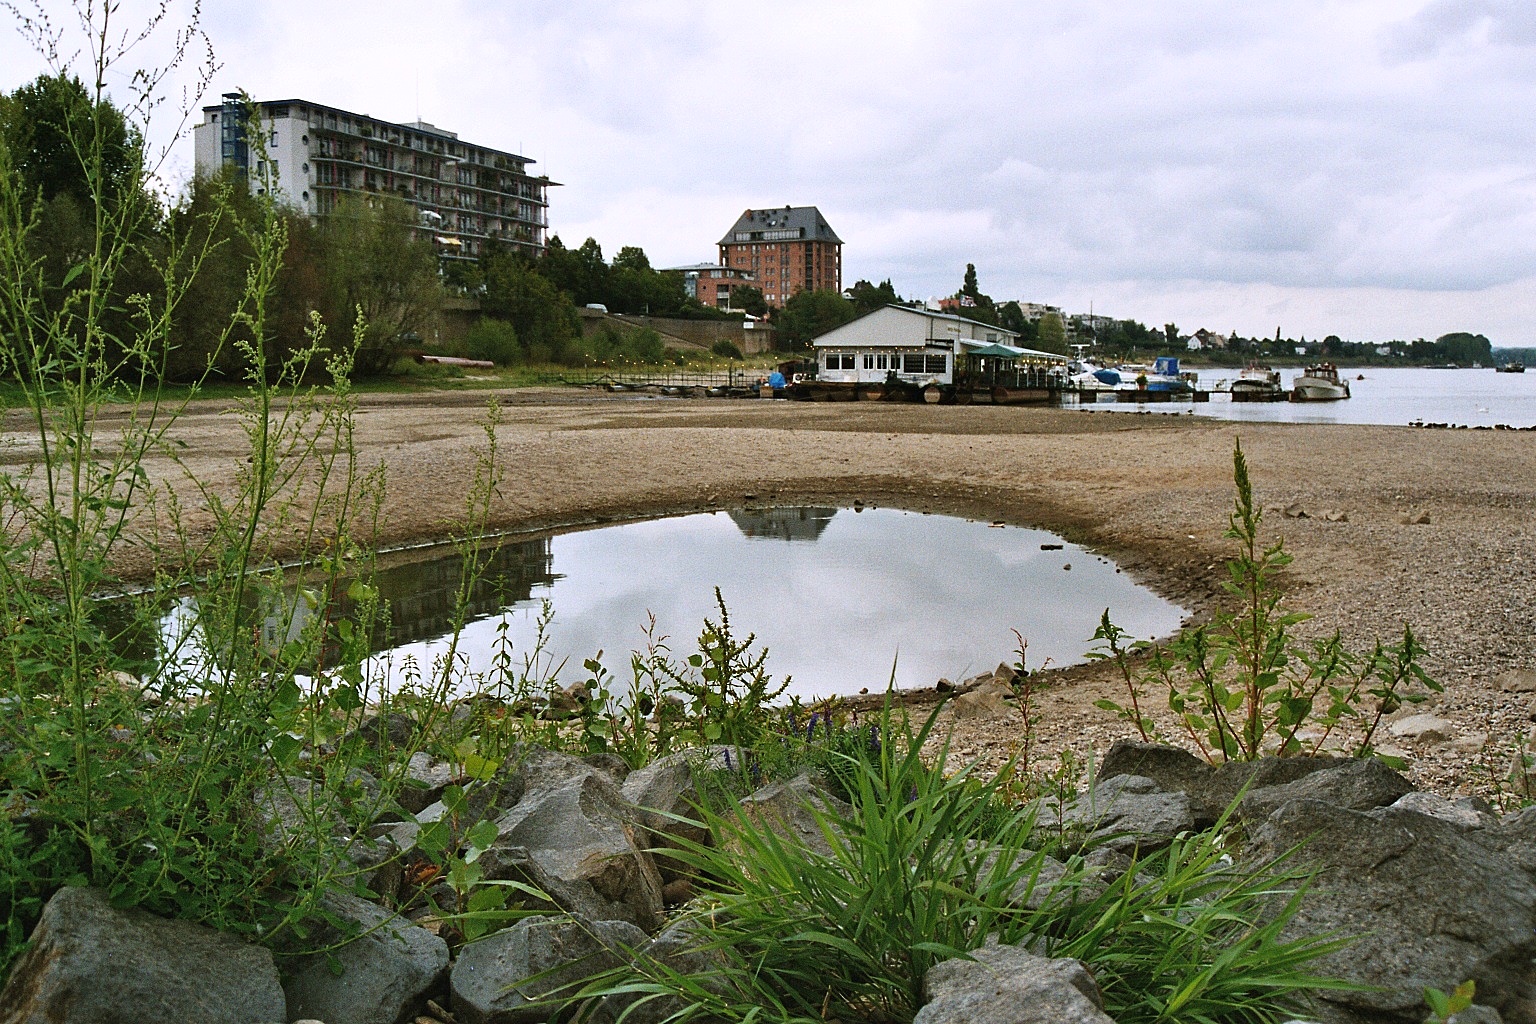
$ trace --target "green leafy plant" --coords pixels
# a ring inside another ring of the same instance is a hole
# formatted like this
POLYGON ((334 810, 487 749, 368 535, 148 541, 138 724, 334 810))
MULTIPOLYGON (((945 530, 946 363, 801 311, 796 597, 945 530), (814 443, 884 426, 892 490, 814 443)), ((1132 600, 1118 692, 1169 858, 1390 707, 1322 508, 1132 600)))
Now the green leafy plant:
POLYGON ((419 882, 444 882, 452 894, 451 906, 439 907, 438 919, 448 926, 445 937, 456 947, 475 940, 538 911, 526 909, 518 901, 527 896, 541 905, 549 905, 549 896, 516 879, 485 879, 480 859, 494 844, 499 834, 496 822, 473 815, 465 788, 456 785, 446 788, 442 798, 446 813, 421 827, 416 839, 416 849, 431 859, 432 867, 418 873, 419 882))
POLYGON ((1427 692, 1444 690, 1418 663, 1424 652, 1407 624, 1399 644, 1377 643, 1364 655, 1346 649, 1340 634, 1306 641, 1293 631, 1310 616, 1283 609, 1284 594, 1275 576, 1292 561, 1279 539, 1267 545, 1260 541, 1262 512, 1254 498, 1245 457, 1239 442, 1233 456, 1236 497, 1224 536, 1235 543, 1236 555, 1226 562, 1227 575, 1221 585, 1227 598, 1208 623, 1186 630, 1166 645, 1122 644, 1124 634, 1105 615, 1094 638, 1102 644, 1097 656, 1112 659, 1120 666, 1131 696, 1128 706, 1105 700, 1098 703, 1136 726, 1143 739, 1151 738, 1156 728, 1140 704, 1144 693, 1130 672, 1127 654, 1137 650, 1152 651, 1139 683, 1158 683, 1168 693, 1168 706, 1193 744, 1210 760, 1254 759, 1272 751, 1283 756, 1317 751, 1352 730, 1355 755, 1373 755, 1373 740, 1383 718, 1405 704, 1423 702, 1427 692))
POLYGON ((1475 981, 1469 979, 1461 983, 1450 994, 1433 987, 1425 987, 1424 992, 1424 999, 1431 1012, 1431 1016, 1425 1024, 1453 1024, 1455 1016, 1473 1005, 1476 990, 1475 981))

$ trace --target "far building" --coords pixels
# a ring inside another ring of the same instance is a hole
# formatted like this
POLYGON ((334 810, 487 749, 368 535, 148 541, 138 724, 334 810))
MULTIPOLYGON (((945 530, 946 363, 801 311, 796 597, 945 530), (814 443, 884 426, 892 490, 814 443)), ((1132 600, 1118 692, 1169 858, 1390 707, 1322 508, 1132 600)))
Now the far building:
POLYGON ((719 261, 722 266, 753 274, 766 303, 773 308, 782 307, 794 293, 804 290, 828 290, 841 293, 841 241, 816 207, 786 207, 746 211, 719 242, 719 261))
POLYGON ((424 122, 394 123, 301 99, 266 101, 248 105, 239 93, 227 93, 221 104, 205 106, 194 130, 196 173, 210 174, 229 166, 256 191, 279 193, 285 202, 319 220, 333 214, 343 196, 397 195, 417 211, 421 234, 432 238, 444 257, 474 258, 493 242, 536 257, 544 253, 549 189, 559 184, 531 171, 528 157, 463 141, 457 134, 424 122))
POLYGON ((817 337, 813 342, 818 364, 818 381, 859 384, 884 382, 890 375, 907 384, 955 384, 957 371, 983 360, 1005 360, 1009 366, 1055 367, 1066 362, 1066 356, 1017 346, 1018 332, 953 314, 889 304, 817 337))
POLYGON ((737 268, 709 263, 702 263, 678 267, 664 268, 664 272, 677 273, 682 276, 685 294, 704 305, 719 309, 732 309, 737 307, 733 300, 736 292, 743 287, 756 286, 756 279, 752 272, 737 268))

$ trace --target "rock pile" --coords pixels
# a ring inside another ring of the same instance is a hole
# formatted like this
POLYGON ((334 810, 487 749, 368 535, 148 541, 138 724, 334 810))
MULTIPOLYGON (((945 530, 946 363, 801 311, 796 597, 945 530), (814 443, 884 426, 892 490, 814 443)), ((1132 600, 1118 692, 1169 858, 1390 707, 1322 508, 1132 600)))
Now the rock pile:
MULTIPOLYGON (((482 858, 488 878, 523 880, 550 895, 548 911, 466 945, 454 956, 404 889, 421 824, 446 813, 433 803, 387 830, 387 843, 406 871, 372 875, 384 888, 377 903, 337 893, 326 899, 324 928, 308 935, 308 952, 269 951, 201 927, 113 907, 101 891, 68 887, 54 896, 0 995, 0 1023, 102 1024, 147 1019, 266 1024, 303 1020, 339 1024, 407 1024, 440 1004, 460 1024, 532 1024, 546 1019, 581 978, 637 960, 705 972, 715 962, 686 924, 666 927, 666 907, 692 892, 682 862, 668 855, 709 840, 690 820, 700 765, 728 762, 733 752, 718 747, 666 758, 624 779, 577 758, 531 747, 520 751, 476 797, 475 812, 498 824, 498 838, 482 858)), ((1110 751, 1091 790, 1040 806, 1039 826, 1059 830, 1111 875, 1181 835, 1219 826, 1228 828, 1235 861, 1255 868, 1282 856, 1313 876, 1285 937, 1335 935, 1355 937, 1314 964, 1317 973, 1358 983, 1353 990, 1319 992, 1307 1014, 1318 1024, 1418 1024, 1426 1018, 1422 990, 1476 980, 1478 1004, 1458 1019, 1536 1024, 1536 809, 1500 818, 1475 799, 1453 800, 1418 791, 1379 762, 1325 757, 1274 759, 1214 767, 1173 747, 1121 742, 1110 751)), ((1090 967, 1012 946, 990 945, 929 971, 917 1023, 1110 1024, 1090 967)), ((827 842, 807 807, 846 812, 807 778, 767 787, 744 800, 749 818, 797 843, 827 842)), ((597 1020, 661 1021, 680 1007, 664 998, 637 1005, 633 993, 592 1008, 597 1020)), ((1046 863, 1021 901, 1038 906, 1061 873, 1046 863)), ((423 763, 422 773, 436 784, 441 769, 423 763)), ((281 830, 282 808, 273 806, 274 830, 281 830)))

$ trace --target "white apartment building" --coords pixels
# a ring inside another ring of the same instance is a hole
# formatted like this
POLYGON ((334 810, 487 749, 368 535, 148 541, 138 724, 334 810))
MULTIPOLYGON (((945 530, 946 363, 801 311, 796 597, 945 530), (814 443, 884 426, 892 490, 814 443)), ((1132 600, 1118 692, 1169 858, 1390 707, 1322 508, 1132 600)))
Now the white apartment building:
POLYGON ((559 184, 529 172, 529 158, 464 142, 457 135, 421 121, 401 125, 299 99, 260 102, 248 107, 239 93, 229 93, 220 104, 203 107, 203 120, 194 128, 195 166, 199 174, 212 173, 226 165, 236 168, 257 189, 280 194, 286 202, 318 218, 331 214, 344 195, 392 194, 410 203, 419 213, 423 232, 434 239, 443 255, 473 259, 493 237, 536 256, 544 251, 547 227, 548 189, 559 184))

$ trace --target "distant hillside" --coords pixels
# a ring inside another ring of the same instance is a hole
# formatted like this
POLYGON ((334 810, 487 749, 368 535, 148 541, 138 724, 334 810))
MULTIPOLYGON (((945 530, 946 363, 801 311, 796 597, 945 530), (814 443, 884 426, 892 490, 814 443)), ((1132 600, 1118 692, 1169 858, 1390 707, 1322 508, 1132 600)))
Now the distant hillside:
POLYGON ((1512 348, 1496 347, 1491 350, 1493 360, 1496 364, 1512 361, 1517 361, 1529 364, 1536 363, 1536 347, 1512 348))

